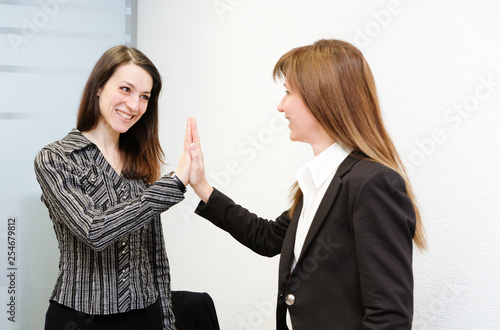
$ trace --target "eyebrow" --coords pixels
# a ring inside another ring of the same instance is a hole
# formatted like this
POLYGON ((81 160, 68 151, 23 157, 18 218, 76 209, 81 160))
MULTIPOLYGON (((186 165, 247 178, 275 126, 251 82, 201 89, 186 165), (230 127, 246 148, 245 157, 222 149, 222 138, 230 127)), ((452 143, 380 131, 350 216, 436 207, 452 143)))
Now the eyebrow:
MULTIPOLYGON (((129 85, 133 88, 137 90, 137 87, 133 84, 127 81, 123 81, 121 82, 129 85)), ((144 91, 141 93, 151 94, 151 92, 149 91, 144 91)))

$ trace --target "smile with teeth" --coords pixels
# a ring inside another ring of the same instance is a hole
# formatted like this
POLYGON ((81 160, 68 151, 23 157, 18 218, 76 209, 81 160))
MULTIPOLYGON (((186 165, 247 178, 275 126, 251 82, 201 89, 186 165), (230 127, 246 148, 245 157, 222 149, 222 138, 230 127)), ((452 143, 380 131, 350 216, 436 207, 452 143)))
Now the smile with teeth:
POLYGON ((127 114, 119 110, 116 110, 117 114, 121 116, 121 117, 125 119, 130 120, 133 116, 127 114))

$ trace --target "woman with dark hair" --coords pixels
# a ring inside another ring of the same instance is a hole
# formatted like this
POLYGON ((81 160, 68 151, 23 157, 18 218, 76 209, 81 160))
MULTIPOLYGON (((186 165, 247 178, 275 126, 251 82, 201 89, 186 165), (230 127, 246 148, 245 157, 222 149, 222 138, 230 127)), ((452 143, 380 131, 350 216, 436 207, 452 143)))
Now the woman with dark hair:
POLYGON ((263 219, 236 204, 221 192, 211 187, 205 176, 203 158, 195 122, 191 124, 192 135, 190 184, 202 201, 195 212, 229 233, 240 242, 259 254, 270 257, 280 254, 277 312, 277 329, 311 330, 336 329, 411 329, 413 309, 412 240, 420 250, 425 249, 425 240, 419 212, 410 184, 397 151, 383 125, 374 81, 371 71, 361 52, 349 43, 337 40, 321 40, 311 45, 293 49, 281 57, 274 68, 274 79, 284 78, 287 92, 277 109, 289 120, 290 139, 310 144, 316 157, 299 170, 291 194, 292 206, 273 221, 263 219))
POLYGON ((59 272, 46 317, 45 329, 115 329, 174 329, 174 317, 171 306, 170 275, 159 214, 184 199, 185 186, 189 180, 190 161, 189 146, 191 139, 187 129, 183 153, 174 174, 161 176, 161 168, 163 155, 158 136, 158 100, 162 85, 160 74, 151 61, 137 49, 117 45, 105 52, 96 64, 86 84, 78 113, 77 128, 72 130, 66 137, 43 148, 35 157, 35 172, 42 191, 42 200, 48 208, 58 241, 60 252, 59 272))

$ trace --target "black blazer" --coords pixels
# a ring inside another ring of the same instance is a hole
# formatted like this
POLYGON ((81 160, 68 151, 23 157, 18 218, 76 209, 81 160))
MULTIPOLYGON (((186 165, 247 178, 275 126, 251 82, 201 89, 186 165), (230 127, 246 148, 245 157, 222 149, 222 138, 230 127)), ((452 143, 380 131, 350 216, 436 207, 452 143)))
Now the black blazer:
POLYGON ((262 219, 235 203, 215 189, 206 205, 202 201, 195 212, 231 234, 237 240, 257 253, 270 257, 280 253, 277 311, 277 330, 286 329, 286 308, 288 307, 293 323, 294 330, 347 329, 411 329, 413 308, 412 240, 416 223, 414 208, 407 194, 404 181, 398 173, 378 163, 356 156, 353 152, 340 165, 319 206, 305 240, 304 246, 295 268, 290 274, 293 258, 295 237, 302 201, 291 220, 286 211, 274 221, 262 219))

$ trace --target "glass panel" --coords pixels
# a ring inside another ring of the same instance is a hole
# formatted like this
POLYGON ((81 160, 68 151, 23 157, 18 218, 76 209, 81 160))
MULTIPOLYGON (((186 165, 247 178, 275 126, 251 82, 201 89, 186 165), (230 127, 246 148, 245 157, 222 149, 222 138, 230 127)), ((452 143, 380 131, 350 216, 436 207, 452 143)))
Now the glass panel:
POLYGON ((33 171, 33 161, 36 154, 46 144, 62 138, 76 125, 76 116, 82 91, 92 67, 105 50, 115 45, 135 43, 135 1, 97 0, 18 0, 14 1, 0 0, 0 127, 0 275, 0 304, 6 307, 0 320, 0 329, 5 330, 43 328, 48 301, 57 275, 59 252, 47 210, 40 200, 40 190, 33 171), (9 234, 8 228, 9 218, 16 218, 15 249, 8 250, 9 234), (7 257, 7 251, 14 251, 16 255, 15 263, 11 264, 7 257))

